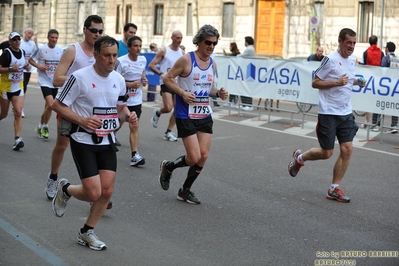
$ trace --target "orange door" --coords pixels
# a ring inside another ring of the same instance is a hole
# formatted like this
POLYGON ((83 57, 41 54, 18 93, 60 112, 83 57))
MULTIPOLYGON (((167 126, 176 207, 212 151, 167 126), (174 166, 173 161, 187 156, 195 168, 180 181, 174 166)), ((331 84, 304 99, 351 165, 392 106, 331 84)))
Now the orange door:
POLYGON ((258 0, 257 16, 256 27, 256 35, 255 39, 256 45, 256 50, 257 54, 267 54, 282 55, 283 44, 284 28, 285 0, 258 0))

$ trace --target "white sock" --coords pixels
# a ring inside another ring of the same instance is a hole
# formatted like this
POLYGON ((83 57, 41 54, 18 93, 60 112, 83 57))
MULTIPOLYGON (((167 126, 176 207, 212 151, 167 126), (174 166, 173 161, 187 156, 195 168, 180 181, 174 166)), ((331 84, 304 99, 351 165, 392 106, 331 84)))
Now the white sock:
POLYGON ((305 163, 304 162, 304 161, 302 157, 302 154, 300 154, 297 158, 299 162, 305 163))
POLYGON ((331 184, 330 188, 332 191, 335 190, 336 187, 339 187, 339 184, 331 184))
POLYGON ((38 125, 39 130, 40 129, 44 126, 40 123, 38 125))
POLYGON ((43 124, 43 127, 48 127, 48 124, 43 124))

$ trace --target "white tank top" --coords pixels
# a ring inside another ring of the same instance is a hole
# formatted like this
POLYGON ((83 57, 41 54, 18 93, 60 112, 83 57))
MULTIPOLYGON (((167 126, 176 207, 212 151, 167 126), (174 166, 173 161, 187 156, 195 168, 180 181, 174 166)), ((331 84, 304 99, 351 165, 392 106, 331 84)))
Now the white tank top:
POLYGON ((0 75, 1 79, 0 86, 0 91, 5 92, 16 92, 22 88, 23 88, 23 72, 26 61, 25 60, 24 53, 25 52, 21 51, 21 58, 17 59, 9 48, 6 48, 5 51, 9 51, 11 60, 10 66, 3 66, 6 67, 10 67, 17 63, 18 67, 18 71, 7 72, 0 75))
MULTIPOLYGON (((169 46, 166 46, 166 50, 165 55, 161 61, 160 64, 160 71, 164 73, 167 73, 178 59, 183 55, 182 51, 179 47, 178 51, 176 51, 172 50, 169 46)), ((163 82, 161 79, 161 84, 162 86, 163 82)))
POLYGON ((76 44, 71 44, 76 47, 75 48, 76 52, 74 60, 67 72, 67 76, 68 76, 77 70, 87 66, 92 65, 95 63, 95 59, 94 57, 90 57, 85 54, 80 44, 78 43, 74 43, 76 44))

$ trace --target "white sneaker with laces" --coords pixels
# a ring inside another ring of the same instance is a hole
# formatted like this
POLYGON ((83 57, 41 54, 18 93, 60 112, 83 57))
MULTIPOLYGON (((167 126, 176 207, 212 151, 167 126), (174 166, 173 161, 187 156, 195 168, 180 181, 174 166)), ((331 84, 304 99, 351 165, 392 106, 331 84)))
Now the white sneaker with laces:
POLYGON ((398 133, 398 129, 395 125, 394 127, 391 128, 393 129, 388 130, 387 133, 394 134, 398 133))
POLYGON ((374 132, 379 132, 380 131, 379 126, 375 126, 372 130, 374 132))
POLYGON ((153 127, 156 128, 158 127, 159 117, 158 118, 157 113, 158 109, 154 109, 152 119, 151 117, 151 122, 153 127))
POLYGON ((23 108, 21 114, 22 118, 26 118, 25 117, 24 109, 23 108))
POLYGON ((243 109, 241 110, 246 111, 253 111, 253 107, 251 106, 245 106, 241 108, 243 109))
POLYGON ((165 140, 171 141, 172 142, 176 142, 177 140, 177 139, 172 132, 169 132, 165 134, 163 138, 165 140))
POLYGON ((107 248, 106 244, 103 242, 99 240, 99 239, 94 233, 93 229, 89 229, 86 233, 82 233, 79 231, 77 239, 79 245, 88 246, 90 249, 99 251, 104 250, 107 248))
POLYGON ((22 148, 24 147, 24 143, 22 138, 20 137, 17 139, 16 139, 14 143, 12 149, 13 147, 13 150, 17 151, 22 148))
POLYGON ((51 200, 54 198, 57 192, 57 181, 50 178, 50 175, 51 173, 48 174, 48 179, 47 184, 45 188, 45 193, 48 199, 51 200))
POLYGON ((137 151, 136 153, 132 158, 131 156, 130 166, 134 166, 143 165, 145 164, 145 158, 143 158, 137 151))
POLYGON ((68 200, 71 198, 65 194, 62 189, 63 186, 69 183, 69 181, 67 179, 63 178, 59 180, 57 188, 57 192, 53 199, 52 204, 52 210, 54 214, 58 217, 62 217, 64 214, 66 210, 68 200))

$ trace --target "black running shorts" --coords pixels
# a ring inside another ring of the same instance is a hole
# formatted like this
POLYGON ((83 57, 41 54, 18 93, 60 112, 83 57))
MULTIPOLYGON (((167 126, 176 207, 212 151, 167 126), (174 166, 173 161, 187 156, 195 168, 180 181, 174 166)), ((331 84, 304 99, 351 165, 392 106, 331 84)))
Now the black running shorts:
POLYGON ((181 138, 188 137, 188 136, 196 134, 198 131, 206 133, 213 134, 213 121, 211 116, 206 117, 208 118, 202 119, 180 119, 176 118, 176 125, 178 133, 178 137, 181 138))
POLYGON ((112 149, 111 145, 91 145, 79 143, 74 140, 70 137, 70 144, 71 150, 76 167, 80 177, 82 179, 98 175, 100 170, 108 170, 116 172, 117 162, 116 152, 112 149))
POLYGON ((357 132, 359 127, 355 121, 353 114, 346 115, 342 116, 336 115, 328 115, 318 114, 318 122, 316 128, 317 137, 321 148, 326 150, 330 150, 334 149, 335 137, 337 137, 339 144, 347 142, 352 142, 357 132))

